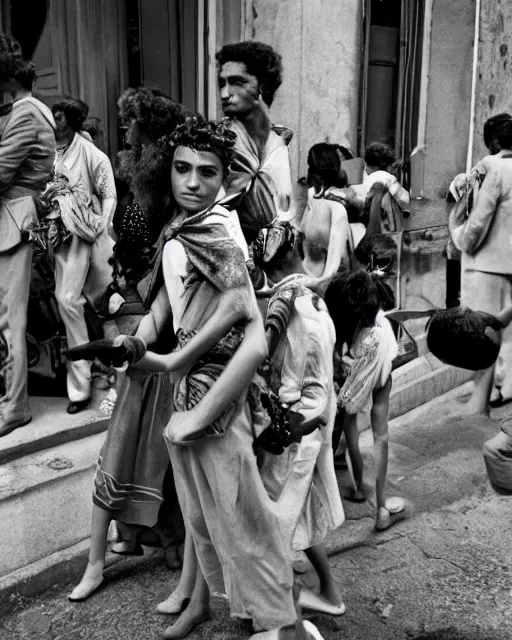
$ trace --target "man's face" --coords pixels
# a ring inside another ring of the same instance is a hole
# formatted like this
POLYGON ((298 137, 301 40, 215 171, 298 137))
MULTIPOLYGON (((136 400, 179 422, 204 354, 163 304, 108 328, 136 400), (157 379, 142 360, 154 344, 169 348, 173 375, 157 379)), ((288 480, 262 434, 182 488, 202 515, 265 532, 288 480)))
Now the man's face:
POLYGON ((59 135, 66 134, 70 131, 70 127, 67 120, 65 113, 62 111, 57 111, 54 115, 56 126, 56 134, 59 135))
POLYGON ((173 195, 179 207, 190 215, 201 212, 211 206, 214 202, 222 185, 223 177, 223 169, 220 159, 216 154, 205 151, 196 151, 187 147, 181 146, 176 149, 173 160, 171 172, 171 179, 173 195))
POLYGON ((256 77, 248 73, 244 63, 234 62, 225 62, 220 69, 218 77, 218 82, 222 107, 224 114, 229 117, 235 117, 246 115, 253 111, 258 107, 260 99, 260 90, 258 81, 256 77))

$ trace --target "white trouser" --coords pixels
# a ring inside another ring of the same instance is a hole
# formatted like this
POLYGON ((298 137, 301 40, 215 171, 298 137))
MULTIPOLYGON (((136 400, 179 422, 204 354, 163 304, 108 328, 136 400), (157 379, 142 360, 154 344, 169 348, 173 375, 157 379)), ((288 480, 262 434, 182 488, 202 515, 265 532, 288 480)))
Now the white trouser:
MULTIPOLYGON (((70 348, 89 342, 89 337, 85 320, 84 305, 86 301, 84 295, 84 289, 90 265, 92 246, 74 235, 69 243, 60 246, 55 253, 55 293, 60 313, 66 329, 68 347, 70 348)), ((70 402, 79 402, 91 397, 91 366, 90 362, 83 360, 75 362, 67 361, 67 391, 70 402)))

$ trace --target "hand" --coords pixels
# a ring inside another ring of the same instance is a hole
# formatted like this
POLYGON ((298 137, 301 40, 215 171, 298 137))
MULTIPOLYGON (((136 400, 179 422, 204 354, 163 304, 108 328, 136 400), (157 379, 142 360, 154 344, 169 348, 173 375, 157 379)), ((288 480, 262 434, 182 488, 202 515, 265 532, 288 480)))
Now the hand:
POLYGON ((375 182, 372 186, 370 190, 369 195, 383 194, 387 192, 389 190, 388 189, 385 184, 384 184, 380 182, 375 182))
POLYGON ((172 415, 164 431, 164 437, 172 443, 172 444, 186 446, 196 439, 207 426, 203 425, 198 410, 195 408, 188 411, 175 411, 172 415))

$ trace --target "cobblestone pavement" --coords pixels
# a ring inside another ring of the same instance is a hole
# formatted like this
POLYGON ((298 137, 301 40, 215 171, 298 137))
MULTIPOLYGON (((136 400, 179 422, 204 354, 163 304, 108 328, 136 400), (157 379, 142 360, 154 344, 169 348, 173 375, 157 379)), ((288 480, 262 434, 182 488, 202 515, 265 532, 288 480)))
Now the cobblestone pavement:
MULTIPOLYGON (((404 496, 409 502, 409 517, 383 534, 373 533, 373 509, 371 504, 357 505, 345 503, 347 522, 328 539, 332 568, 344 592, 348 612, 343 617, 307 616, 316 623, 326 640, 410 640, 417 638, 448 640, 510 640, 512 634, 512 498, 496 496, 487 484, 481 450, 483 442, 498 431, 499 423, 484 419, 457 418, 467 386, 394 421, 390 429, 390 485, 392 494, 404 496)), ((180 574, 168 570, 159 551, 154 551, 142 558, 111 559, 104 588, 84 603, 70 604, 66 597, 78 575, 70 575, 48 592, 31 600, 14 595, 11 609, 0 621, 0 639, 5 640, 157 640, 174 618, 161 616, 155 610, 155 605, 167 596, 177 583, 180 574)), ((239 622, 230 619, 226 601, 218 598, 213 600, 213 619, 191 635, 191 640, 234 640, 247 637, 247 630, 239 622)), ((371 486, 371 438, 365 433, 362 438, 371 486)), ((503 422, 512 421, 512 405, 496 411, 493 417, 503 422)), ((341 491, 348 484, 348 472, 341 470, 339 476, 341 491)), ((313 576, 309 572, 299 578, 312 587, 315 583, 313 576)))

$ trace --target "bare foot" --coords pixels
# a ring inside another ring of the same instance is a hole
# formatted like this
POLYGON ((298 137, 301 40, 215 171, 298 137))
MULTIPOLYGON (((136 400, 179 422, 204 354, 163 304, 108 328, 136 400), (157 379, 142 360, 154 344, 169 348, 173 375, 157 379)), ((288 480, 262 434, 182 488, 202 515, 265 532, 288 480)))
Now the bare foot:
POLYGON ((175 623, 167 628, 164 632, 163 636, 164 640, 180 640, 187 637, 196 627, 211 619, 211 612, 209 604, 200 603, 195 605, 195 603, 188 606, 175 623))
POLYGON ((357 503, 361 503, 365 502, 367 498, 364 488, 359 488, 351 487, 347 492, 347 493, 343 495, 343 498, 349 501, 357 503))
POLYGON ((88 563, 84 575, 79 583, 68 597, 69 600, 73 602, 78 602, 86 599, 96 591, 103 582, 103 574, 104 562, 94 564, 88 563))
POLYGON ((328 615, 339 616, 345 614, 346 608, 340 591, 336 585, 332 585, 332 587, 317 594, 308 589, 303 589, 300 594, 298 604, 304 609, 319 612, 328 615))
POLYGON ((392 513, 387 509, 381 506, 378 510, 375 527, 376 531, 383 531, 388 529, 395 524, 400 521, 406 518, 406 513, 405 508, 401 511, 392 513))

